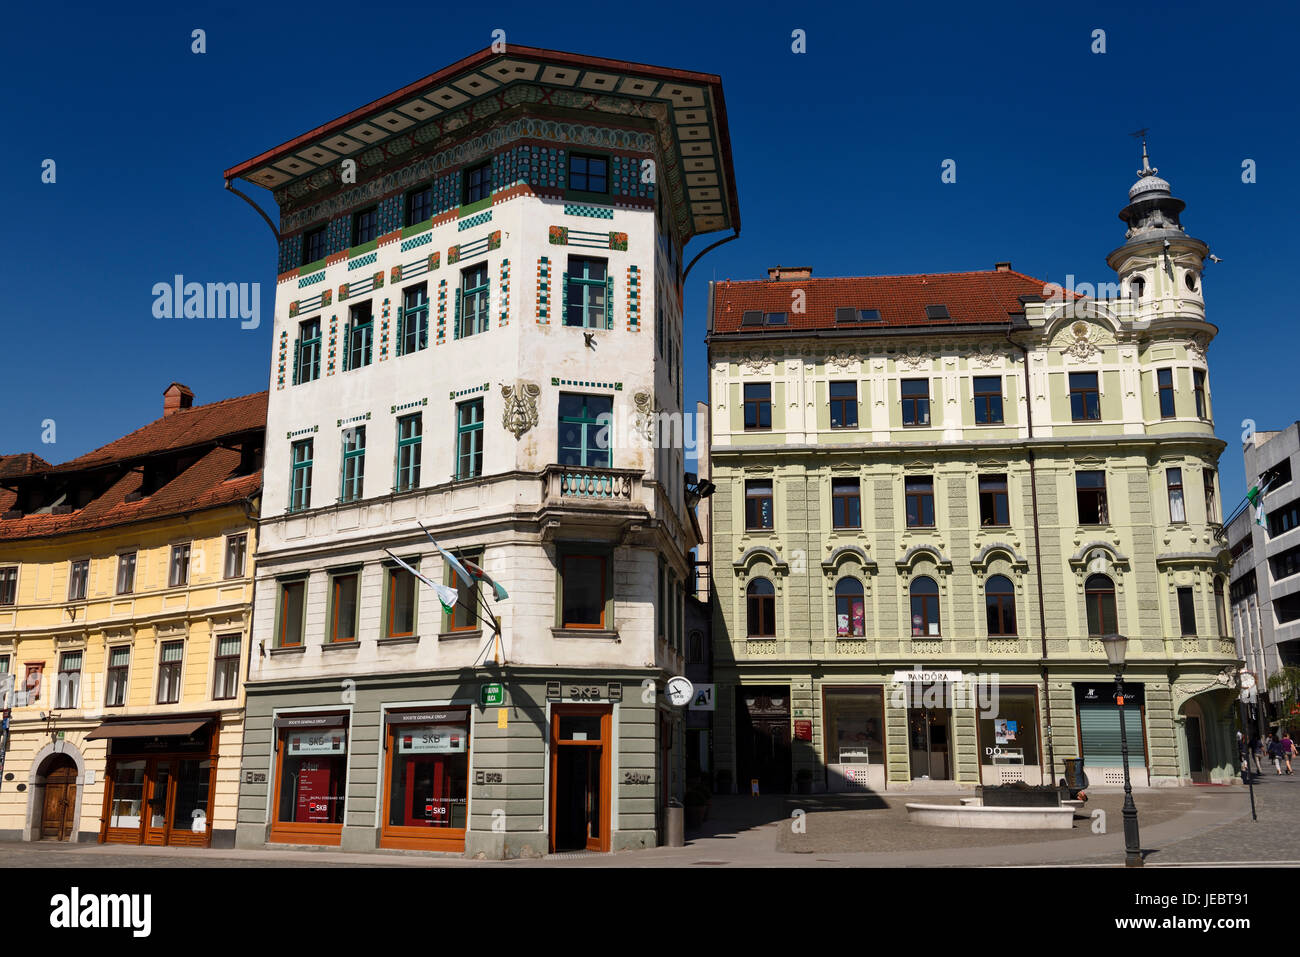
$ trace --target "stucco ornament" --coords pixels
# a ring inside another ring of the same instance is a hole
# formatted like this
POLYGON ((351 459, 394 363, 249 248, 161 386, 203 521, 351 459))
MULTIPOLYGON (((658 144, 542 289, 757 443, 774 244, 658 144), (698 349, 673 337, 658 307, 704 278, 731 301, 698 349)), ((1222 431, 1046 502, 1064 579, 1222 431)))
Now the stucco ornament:
POLYGON ((1097 335, 1089 323, 1080 321, 1072 324, 1067 335, 1063 336, 1065 343, 1062 348, 1063 354, 1080 361, 1084 361, 1090 359, 1098 352, 1097 335))
POLYGON ((991 344, 986 343, 978 346, 971 355, 970 360, 974 365, 986 368, 1001 365, 1002 356, 997 347, 991 344))
POLYGON ((652 395, 647 391, 637 391, 633 397, 635 411, 633 415, 633 420, 635 431, 649 443, 653 443, 655 419, 652 407, 652 395))
POLYGON ((756 373, 761 373, 769 370, 772 364, 771 360, 757 349, 748 353, 742 360, 741 367, 743 372, 756 373))
POLYGON ((911 371, 918 370, 929 363, 929 357, 924 349, 917 347, 913 347, 904 350, 898 357, 897 362, 900 368, 911 371))
POLYGON ((1189 356, 1192 360, 1199 362, 1204 362, 1206 358, 1207 342, 1205 338, 1201 336, 1197 336, 1190 339, 1187 344, 1187 348, 1189 356))
POLYGON ((857 366, 860 361, 859 356, 854 353, 847 350, 840 350, 829 355, 826 361, 827 368, 845 371, 857 366))
POLYGON ((505 429, 513 433, 517 440, 539 422, 537 400, 541 393, 541 387, 534 382, 520 381, 513 386, 502 384, 501 389, 505 401, 502 422, 505 429))

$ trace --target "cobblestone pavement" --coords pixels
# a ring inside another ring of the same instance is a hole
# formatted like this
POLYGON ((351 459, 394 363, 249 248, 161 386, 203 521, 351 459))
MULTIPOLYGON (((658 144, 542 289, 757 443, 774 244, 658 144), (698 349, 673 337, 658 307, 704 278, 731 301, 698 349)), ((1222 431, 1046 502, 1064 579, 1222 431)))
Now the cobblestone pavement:
MULTIPOLYGON (((150 867, 557 867, 781 867, 1032 866, 1051 865, 1118 866, 1123 862, 1122 791, 1094 791, 1072 830, 1011 832, 925 827, 906 820, 907 802, 957 803, 958 794, 827 795, 748 797, 715 797, 708 822, 681 848, 665 847, 613 854, 578 854, 505 862, 480 862, 457 856, 404 852, 345 853, 334 849, 264 848, 253 850, 132 847, 90 844, 0 843, 0 867, 111 868, 150 867), (1094 834, 1092 812, 1098 808, 1106 813, 1106 834, 1094 834)), ((1259 821, 1251 821, 1248 791, 1243 787, 1202 787, 1135 791, 1143 846, 1148 865, 1267 863, 1300 863, 1300 778, 1268 775, 1255 787, 1259 821)))

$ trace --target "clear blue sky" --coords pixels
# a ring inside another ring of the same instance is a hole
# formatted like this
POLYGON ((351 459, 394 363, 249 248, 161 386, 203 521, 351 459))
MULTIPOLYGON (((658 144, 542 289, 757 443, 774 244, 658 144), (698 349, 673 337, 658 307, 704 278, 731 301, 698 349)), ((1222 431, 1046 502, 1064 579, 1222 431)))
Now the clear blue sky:
MULTIPOLYGON (((1295 39, 1300 16, 1282 6, 1225 4, 1105 5, 1065 10, 1061 4, 890 4, 858 9, 696 3, 477 4, 443 15, 438 4, 274 4, 86 9, 55 3, 12 7, 2 37, 6 131, 0 161, 9 224, 0 235, 5 295, 0 370, 0 449, 65 461, 156 418, 169 381, 188 383, 200 403, 268 388, 276 254, 270 231, 244 203, 222 189, 222 170, 488 45, 497 27, 513 42, 715 73, 724 79, 743 222, 742 237, 700 260, 687 286, 687 400, 705 396, 705 307, 709 278, 757 278, 772 264, 811 265, 818 276, 986 269, 1001 259, 1045 280, 1111 281, 1103 256, 1124 240, 1119 211, 1141 159, 1129 132, 1148 125, 1153 161, 1188 205, 1183 224, 1225 261, 1205 270, 1209 317, 1221 330, 1209 353, 1226 504, 1242 495, 1241 420, 1272 429, 1300 418, 1294 280, 1300 174, 1295 39), (154 319, 151 286, 180 272, 189 280, 261 282, 263 323, 256 331, 241 330, 237 321, 154 319), (193 28, 207 31, 207 54, 190 53, 193 28), (57 184, 41 184, 41 162, 57 161, 57 184), (957 183, 940 183, 940 163, 957 161, 957 183), (1106 30, 1106 54, 1090 53, 1093 29, 1106 30), (56 420, 57 444, 40 443, 45 419, 56 420), (807 33, 807 53, 791 53, 791 31, 807 33), (1257 161, 1257 183, 1240 181, 1245 158, 1257 161)), ((687 259, 715 237, 688 246, 687 259)))

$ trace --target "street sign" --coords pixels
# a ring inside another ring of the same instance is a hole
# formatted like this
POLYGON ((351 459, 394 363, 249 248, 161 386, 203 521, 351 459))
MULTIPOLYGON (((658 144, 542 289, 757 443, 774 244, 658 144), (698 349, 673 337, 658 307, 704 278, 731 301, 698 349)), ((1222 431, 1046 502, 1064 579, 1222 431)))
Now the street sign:
POLYGON ((480 701, 481 705, 486 706, 503 705, 505 701, 504 685, 500 683, 488 683, 481 686, 480 697, 480 701))

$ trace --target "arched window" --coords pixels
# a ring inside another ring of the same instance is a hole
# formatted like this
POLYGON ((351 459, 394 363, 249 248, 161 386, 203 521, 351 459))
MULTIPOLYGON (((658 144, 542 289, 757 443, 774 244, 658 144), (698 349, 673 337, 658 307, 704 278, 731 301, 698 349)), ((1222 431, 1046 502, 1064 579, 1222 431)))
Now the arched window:
POLYGON ((985 589, 988 630, 989 636, 1013 636, 1017 634, 1014 587, 1012 582, 1006 576, 996 575, 987 580, 985 589))
POLYGON ((1097 574, 1089 577, 1085 584, 1085 597, 1087 610, 1088 632, 1091 637, 1097 637, 1118 633, 1117 622, 1115 590, 1113 581, 1106 575, 1097 574))
POLYGON ((775 637, 775 591, 772 582, 765 578, 756 578, 750 582, 747 588, 747 637, 775 637))
POLYGON ((1139 276, 1134 276, 1129 281, 1129 285, 1130 295, 1133 301, 1139 300, 1143 295, 1145 283, 1143 278, 1139 276))
POLYGON ((836 612, 836 632, 838 637, 863 637, 865 633, 864 592, 862 583, 856 578, 846 577, 840 579, 835 585, 836 612))
POLYGON ((910 584, 912 636, 936 637, 940 635, 939 594, 936 582, 928 577, 918 577, 910 584))

